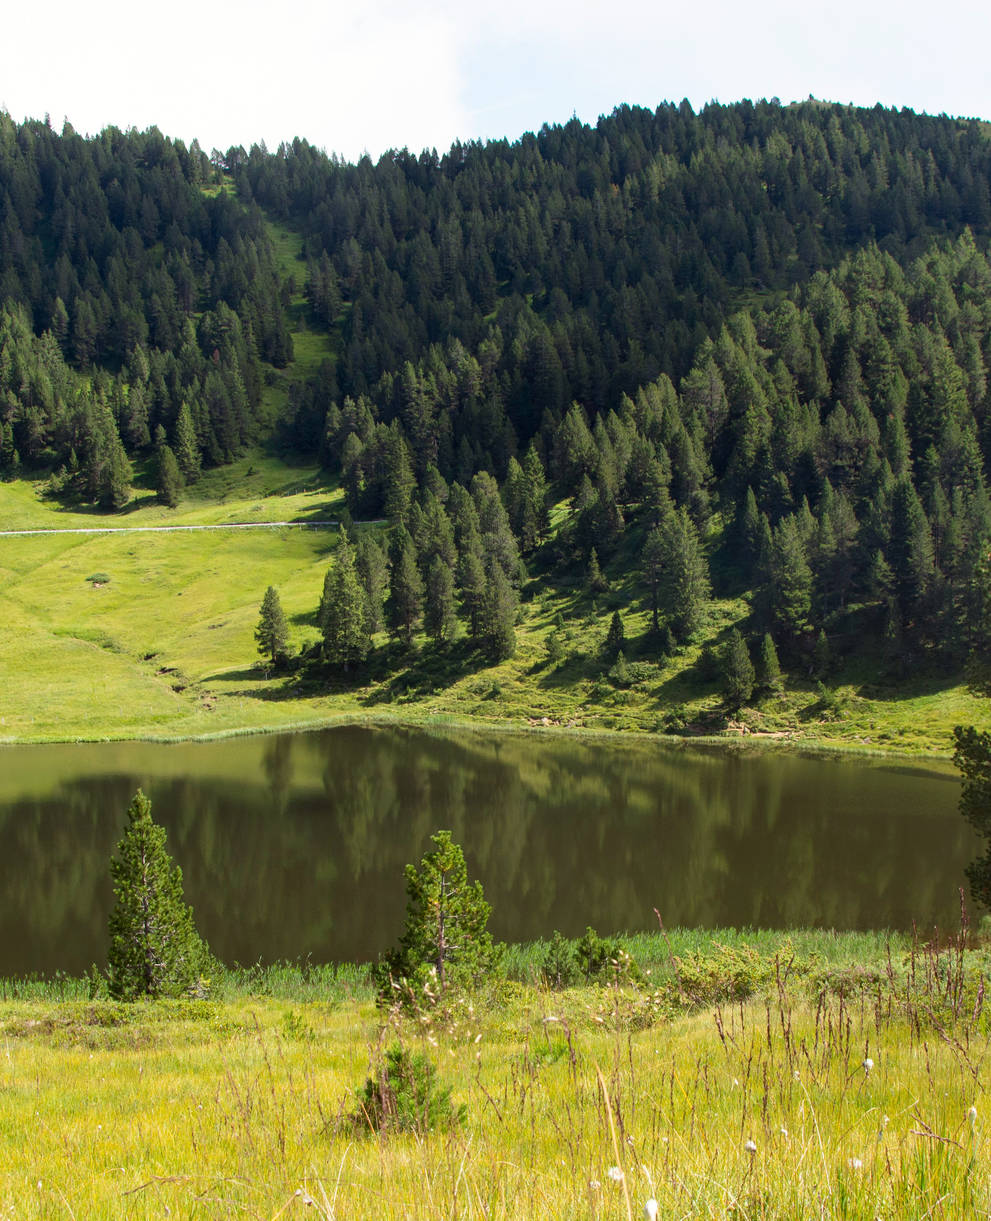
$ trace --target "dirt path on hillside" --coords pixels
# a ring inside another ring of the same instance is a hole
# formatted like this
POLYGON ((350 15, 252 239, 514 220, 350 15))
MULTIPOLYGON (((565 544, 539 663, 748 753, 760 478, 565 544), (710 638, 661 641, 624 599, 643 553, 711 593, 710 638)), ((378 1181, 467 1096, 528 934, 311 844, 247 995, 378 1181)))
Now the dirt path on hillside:
POLYGON ((201 531, 294 528, 309 529, 339 527, 340 521, 281 521, 279 522, 238 522, 222 524, 195 525, 118 527, 52 528, 9 530, 0 530, 0 537, 52 535, 78 535, 153 532, 171 533, 189 531, 201 531))

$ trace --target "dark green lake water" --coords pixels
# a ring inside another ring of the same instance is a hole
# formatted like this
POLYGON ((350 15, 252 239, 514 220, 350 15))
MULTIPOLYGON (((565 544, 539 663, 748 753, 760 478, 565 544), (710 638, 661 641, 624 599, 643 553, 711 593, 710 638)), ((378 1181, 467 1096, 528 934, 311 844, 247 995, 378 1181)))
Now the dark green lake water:
POLYGON ((560 931, 577 935, 590 923, 604 932, 656 928, 655 906, 667 925, 867 928, 956 927, 964 865, 977 853, 977 839, 955 811, 960 788, 953 772, 836 758, 544 736, 343 727, 315 733, 252 737, 205 744, 153 745, 143 743, 0 748, 0 975, 82 970, 104 961, 107 918, 112 898, 107 865, 121 832, 128 802, 139 785, 152 798, 154 818, 165 825, 201 930, 217 954, 227 962, 312 956, 316 961, 371 959, 398 938, 405 904, 403 866, 421 856, 436 829, 451 828, 494 908, 491 926, 498 937, 517 941, 560 931))

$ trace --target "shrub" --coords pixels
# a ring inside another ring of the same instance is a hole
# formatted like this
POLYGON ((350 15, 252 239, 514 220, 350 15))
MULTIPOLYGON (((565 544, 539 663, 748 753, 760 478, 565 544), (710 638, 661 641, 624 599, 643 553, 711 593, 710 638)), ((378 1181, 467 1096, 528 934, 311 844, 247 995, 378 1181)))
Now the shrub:
POLYGON ((638 984, 643 983, 643 975, 634 960, 619 940, 608 940, 601 937, 590 925, 580 940, 572 942, 556 931, 541 960, 541 973, 548 986, 555 989, 567 988, 582 982, 590 983, 607 982, 617 979, 638 984))
POLYGON ((563 989, 574 985, 578 978, 578 964, 573 944, 559 932, 555 931, 552 939, 544 953, 540 963, 541 974, 547 985, 553 989, 563 989))
POLYGON ((466 1118, 465 1105, 455 1106, 450 1101, 451 1087, 440 1087, 436 1079, 436 1067, 421 1053, 408 1051, 399 1044, 395 1044, 386 1051, 385 1062, 374 1076, 368 1078, 363 1088, 356 1092, 357 1109, 350 1118, 357 1128, 383 1133, 413 1132, 420 1135, 437 1128, 448 1129, 460 1126, 466 1118))

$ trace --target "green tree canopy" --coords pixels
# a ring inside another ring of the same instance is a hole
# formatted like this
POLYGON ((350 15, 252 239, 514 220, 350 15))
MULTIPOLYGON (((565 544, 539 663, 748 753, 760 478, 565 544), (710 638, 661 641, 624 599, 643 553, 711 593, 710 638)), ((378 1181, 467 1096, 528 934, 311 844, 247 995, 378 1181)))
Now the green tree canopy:
POLYGON ((403 934, 397 947, 381 959, 374 972, 381 1002, 390 1003, 405 990, 412 991, 420 1003, 431 993, 436 997, 452 986, 477 986, 499 963, 502 948, 494 944, 487 927, 491 910, 479 881, 469 881, 463 853, 448 831, 441 831, 431 837, 434 848, 423 856, 419 866, 406 865, 407 909, 403 934))
POLYGON ((127 825, 110 865, 115 901, 109 920, 108 978, 111 996, 123 1000, 181 994, 194 986, 211 961, 208 949, 195 928, 192 910, 184 901, 181 871, 166 850, 166 830, 152 820, 150 800, 139 789, 127 810, 127 825))
POLYGON ((288 627, 277 590, 272 586, 268 586, 260 610, 260 617, 255 633, 259 653, 275 664, 283 663, 288 658, 288 627))
POLYGON ((331 664, 346 672, 352 667, 364 661, 371 649, 371 640, 368 628, 369 617, 366 594, 357 571, 354 552, 346 537, 342 535, 335 562, 326 574, 318 616, 323 636, 324 655, 331 664))

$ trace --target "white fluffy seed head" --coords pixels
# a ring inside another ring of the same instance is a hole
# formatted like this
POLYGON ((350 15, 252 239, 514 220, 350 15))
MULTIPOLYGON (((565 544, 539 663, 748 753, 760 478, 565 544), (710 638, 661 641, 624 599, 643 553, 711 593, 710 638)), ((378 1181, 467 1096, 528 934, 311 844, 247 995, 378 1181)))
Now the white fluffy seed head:
POLYGON ((655 1198, 649 1198, 645 1203, 643 1212, 645 1221, 656 1221, 658 1214, 658 1204, 655 1198))
POLYGON ((757 1148, 756 1142, 752 1139, 748 1139, 745 1143, 744 1147, 745 1151, 752 1155, 756 1153, 757 1148))
POLYGON ((865 1073, 870 1073, 874 1067, 874 1060, 870 1057, 865 1057, 862 1063, 865 1073))

